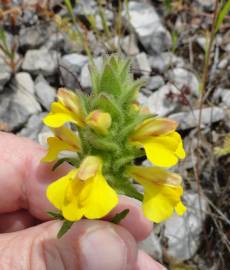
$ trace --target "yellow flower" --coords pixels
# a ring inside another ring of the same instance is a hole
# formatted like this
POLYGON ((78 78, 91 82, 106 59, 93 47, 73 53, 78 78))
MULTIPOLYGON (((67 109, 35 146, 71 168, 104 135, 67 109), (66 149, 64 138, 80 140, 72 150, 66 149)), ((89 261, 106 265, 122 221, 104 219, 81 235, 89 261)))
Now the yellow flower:
POLYGON ((104 135, 105 135, 108 133, 108 129, 110 128, 112 121, 111 117, 109 113, 103 112, 99 110, 95 110, 95 111, 90 112, 88 116, 87 116, 85 120, 87 124, 99 134, 104 135))
POLYGON ((180 197, 182 196, 183 190, 181 183, 181 178, 178 174, 168 172, 160 168, 152 167, 130 166, 128 170, 128 174, 144 187, 144 194, 143 207, 144 213, 146 217, 154 222, 158 223, 165 220, 171 216, 175 210, 178 215, 182 215, 186 210, 186 208, 181 201, 180 197))
POLYGON ((53 102, 51 105, 51 111, 43 120, 46 125, 52 128, 56 128, 60 127, 66 123, 66 122, 70 122, 82 127, 85 125, 79 97, 71 91, 61 88, 58 92, 57 97, 58 95, 58 102, 53 102))
POLYGON ((62 126, 62 127, 54 129, 52 129, 54 133, 55 136, 47 138, 48 148, 48 150, 46 156, 41 160, 44 162, 51 162, 57 159, 58 158, 58 154, 63 151, 68 151, 77 152, 81 151, 80 140, 76 133, 64 126, 62 126))
POLYGON ((96 219, 104 217, 112 209, 118 204, 118 197, 115 191, 111 188, 102 174, 102 160, 96 156, 89 156, 84 159, 79 168, 71 171, 65 176, 54 182, 49 185, 47 191, 47 196, 50 202, 57 208, 61 210, 62 214, 66 220, 73 221, 79 220, 83 217, 90 219, 96 219))
POLYGON ((148 160, 152 162, 155 166, 166 167, 174 166, 178 161, 178 159, 185 159, 185 150, 184 152, 181 136, 175 130, 177 126, 176 122, 172 120, 163 118, 152 118, 146 120, 138 126, 130 138, 133 142, 137 143, 139 146, 144 147, 148 160))

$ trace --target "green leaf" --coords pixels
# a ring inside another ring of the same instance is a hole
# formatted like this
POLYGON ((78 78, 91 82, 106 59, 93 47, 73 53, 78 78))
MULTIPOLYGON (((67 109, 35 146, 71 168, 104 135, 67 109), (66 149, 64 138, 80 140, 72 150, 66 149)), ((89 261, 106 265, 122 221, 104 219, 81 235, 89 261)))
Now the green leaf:
POLYGON ((62 158, 60 159, 53 165, 52 169, 53 171, 57 169, 62 163, 67 162, 72 165, 76 167, 79 165, 79 160, 74 158, 62 158))
POLYGON ((74 223, 75 222, 72 222, 65 220, 62 225, 62 226, 59 231, 57 235, 57 238, 60 239, 71 227, 74 223))
POLYGON ((107 63, 104 68, 100 83, 100 92, 105 92, 111 94, 116 97, 120 95, 121 91, 121 86, 120 81, 117 77, 115 71, 111 66, 111 65, 107 63))
POLYGON ((110 222, 114 223, 115 224, 119 224, 123 218, 124 219, 126 217, 130 210, 128 209, 126 209, 122 211, 121 212, 116 214, 115 216, 111 218, 110 222))
POLYGON ((145 81, 143 80, 137 80, 132 83, 130 82, 131 85, 123 86, 123 90, 121 96, 119 97, 119 101, 123 104, 131 103, 132 101, 136 99, 136 95, 139 91, 141 87, 145 85, 145 81))
POLYGON ((219 12, 219 14, 218 14, 215 26, 215 32, 218 32, 223 22, 225 17, 226 17, 229 12, 230 8, 230 0, 227 0, 227 1, 219 12))
POLYGON ((66 0, 64 1, 68 11, 71 16, 71 17, 74 23, 75 21, 75 19, 72 5, 70 0, 66 0))

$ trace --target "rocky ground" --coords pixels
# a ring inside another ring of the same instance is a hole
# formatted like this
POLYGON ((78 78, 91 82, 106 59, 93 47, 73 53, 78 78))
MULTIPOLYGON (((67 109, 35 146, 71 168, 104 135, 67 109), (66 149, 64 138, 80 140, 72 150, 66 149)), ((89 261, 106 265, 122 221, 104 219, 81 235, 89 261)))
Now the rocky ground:
POLYGON ((88 53, 94 58, 96 65, 101 66, 103 55, 115 52, 122 53, 132 59, 132 70, 136 77, 145 77, 146 85, 142 90, 138 98, 140 103, 146 105, 152 113, 176 119, 179 123, 179 130, 184 139, 187 157, 176 169, 184 177, 185 193, 184 200, 189 209, 183 218, 174 216, 163 224, 156 226, 153 234, 140 245, 153 256, 174 270, 205 269, 219 270, 230 269, 229 255, 230 247, 229 237, 230 229, 229 210, 228 206, 229 200, 230 160, 228 155, 221 157, 216 156, 214 149, 221 146, 230 128, 230 18, 228 14, 214 37, 208 56, 209 62, 208 68, 205 72, 204 65, 213 24, 213 18, 217 8, 215 0, 171 1, 152 1, 148 0, 134 1, 109 1, 79 0, 70 11, 62 1, 6 0, 0 2, 0 130, 14 133, 44 143, 48 130, 42 125, 42 119, 49 109, 51 103, 55 98, 57 87, 64 86, 73 89, 78 88, 88 93, 91 86, 88 68, 88 53), (205 87, 203 96, 200 91, 202 83, 205 87))

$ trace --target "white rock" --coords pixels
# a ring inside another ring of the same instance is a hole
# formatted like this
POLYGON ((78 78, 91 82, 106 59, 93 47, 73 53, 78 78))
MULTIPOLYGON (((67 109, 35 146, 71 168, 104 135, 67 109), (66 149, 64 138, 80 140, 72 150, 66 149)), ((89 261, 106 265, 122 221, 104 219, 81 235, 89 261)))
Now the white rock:
POLYGON ((228 67, 226 66, 229 66, 230 62, 230 56, 229 58, 225 58, 221 60, 218 64, 218 68, 220 69, 224 69, 228 67))
POLYGON ((54 74, 57 68, 59 55, 56 51, 48 51, 47 49, 43 48, 39 50, 28 50, 26 53, 22 66, 23 69, 32 73, 36 74, 41 73, 44 75, 50 75, 54 74))
POLYGON ((164 85, 164 80, 162 76, 158 75, 150 77, 146 86, 146 88, 151 89, 149 90, 154 90, 158 89, 164 85))
POLYGON ((29 115, 32 114, 37 113, 41 111, 41 108, 39 104, 36 100, 34 96, 35 89, 34 88, 34 83, 32 79, 30 74, 25 72, 21 72, 16 74, 15 78, 17 91, 13 97, 13 102, 25 108, 25 112, 26 110, 29 115))
POLYGON ((228 108, 230 108, 230 89, 224 89, 220 87, 221 88, 217 88, 214 92, 213 98, 215 102, 220 102, 220 100, 223 104, 224 105, 228 108))
POLYGON ((170 70, 168 75, 169 75, 170 80, 175 84, 178 89, 182 89, 184 85, 185 86, 188 86, 191 90, 192 94, 196 96, 199 96, 199 82, 196 76, 191 72, 185 69, 181 68, 175 68, 171 70, 170 70))
MULTIPOLYGON (((168 117, 175 120, 179 123, 179 128, 183 130, 197 127, 199 115, 199 111, 198 109, 191 112, 183 112, 172 114, 168 117)), ((208 107, 203 109, 202 112, 201 123, 201 127, 204 127, 205 125, 209 125, 215 122, 217 122, 224 119, 225 115, 225 113, 223 109, 218 107, 213 106, 215 107, 208 107)))
POLYGON ((149 56, 149 61, 152 68, 157 71, 162 72, 166 71, 169 67, 183 67, 184 65, 184 61, 181 57, 177 57, 177 56, 170 52, 165 52, 163 53, 154 55, 150 57, 149 56))
MULTIPOLYGON (((80 79, 81 85, 84 88, 88 88, 92 86, 91 81, 91 79, 89 70, 88 66, 89 67, 88 63, 84 65, 81 71, 80 79)), ((102 68, 103 64, 103 57, 99 57, 94 59, 94 62, 96 66, 99 70, 102 68)))
POLYGON ((156 91, 148 98, 148 102, 147 102, 149 110, 153 113, 160 116, 165 116, 171 112, 176 108, 177 104, 168 99, 167 98, 167 94, 171 93, 170 92, 175 94, 179 94, 180 92, 175 86, 169 83, 160 88, 160 89, 156 91))
POLYGON ((81 70, 86 63, 88 63, 88 57, 84 55, 76 53, 72 53, 72 54, 65 55, 61 58, 60 63, 60 67, 62 84, 66 86, 67 88, 74 89, 79 88, 78 80, 75 78, 78 77, 81 71, 81 70))
POLYGON ((84 55, 76 53, 72 53, 72 54, 65 55, 62 57, 60 62, 63 64, 69 65, 68 66, 73 68, 73 71, 79 73, 81 69, 88 61, 88 57, 84 55))
POLYGON ((7 83, 11 76, 11 72, 10 69, 5 63, 1 57, 0 55, 0 93, 3 89, 5 84, 7 83))
POLYGON ((151 68, 146 54, 143 52, 135 56, 135 60, 134 60, 136 64, 134 65, 137 66, 137 69, 140 70, 141 73, 147 75, 151 72, 151 68))
POLYGON ((32 49, 33 48, 37 48, 43 44, 49 36, 48 34, 47 27, 46 25, 38 25, 34 26, 23 28, 20 29, 19 36, 20 46, 32 49))
POLYGON ((41 113, 37 115, 32 115, 29 119, 25 127, 18 133, 16 134, 25 137, 27 137, 33 140, 38 141, 38 135, 42 128, 43 128, 43 124, 42 119, 44 118, 45 114, 46 113, 41 113))
POLYGON ((50 108, 50 104, 55 100, 56 92, 55 88, 51 87, 48 82, 44 79, 44 77, 40 75, 36 80, 35 83, 35 92, 41 105, 47 109, 48 111, 50 108))
POLYGON ((196 1, 199 5, 205 9, 209 10, 209 11, 214 9, 215 5, 215 0, 196 0, 196 1))
POLYGON ((203 227, 203 223, 208 206, 207 201, 203 196, 199 199, 199 195, 195 193, 184 193, 184 199, 187 210, 185 214, 181 217, 174 214, 170 219, 166 221, 165 226, 164 236, 168 239, 168 245, 167 254, 173 257, 177 260, 182 261, 187 260, 193 256, 196 252, 199 246, 200 242, 200 235, 202 231, 203 227))
POLYGON ((134 36, 135 35, 130 35, 128 36, 127 36, 123 39, 121 41, 121 46, 124 51, 126 54, 131 56, 135 55, 139 53, 139 48, 137 47, 136 40, 134 36))
MULTIPOLYGON (((128 21, 134 29, 137 34, 140 41, 150 54, 154 52, 158 53, 170 48, 172 43, 170 34, 162 24, 159 16, 156 12, 152 5, 141 2, 130 1, 128 4, 128 8, 130 19, 128 21)), ((127 15, 124 13, 124 17, 127 15)))
POLYGON ((143 241, 139 242, 138 246, 139 246, 140 249, 144 251, 149 255, 153 257, 155 259, 161 261, 162 259, 162 246, 161 246, 159 238, 155 235, 154 230, 148 237, 148 238, 143 241))
POLYGON ((142 93, 140 92, 139 91, 137 99, 139 104, 142 105, 146 105, 148 101, 148 97, 142 93))
POLYGON ((36 100, 34 96, 34 84, 31 77, 28 73, 21 72, 16 74, 15 79, 15 85, 11 89, 7 89, 1 94, 0 99, 0 118, 2 122, 6 123, 11 131, 20 127, 25 124, 28 119, 30 115, 38 113, 42 110, 39 104, 36 100))

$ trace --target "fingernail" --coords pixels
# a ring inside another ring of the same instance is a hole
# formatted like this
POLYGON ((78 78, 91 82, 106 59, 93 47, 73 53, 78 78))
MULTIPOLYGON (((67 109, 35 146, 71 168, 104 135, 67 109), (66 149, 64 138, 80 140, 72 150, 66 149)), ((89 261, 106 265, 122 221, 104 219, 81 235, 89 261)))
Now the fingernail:
POLYGON ((97 269, 104 270, 110 270, 125 269, 127 264, 127 248, 124 242, 118 234, 110 227, 107 227, 88 231, 85 235, 81 237, 80 242, 80 249, 82 254, 81 263, 82 269, 87 270, 93 270, 97 269))

